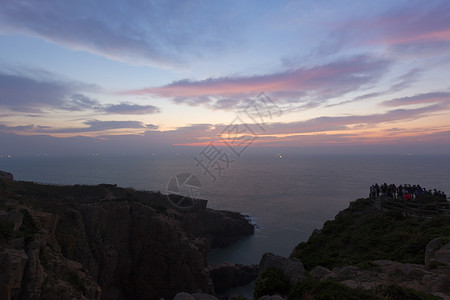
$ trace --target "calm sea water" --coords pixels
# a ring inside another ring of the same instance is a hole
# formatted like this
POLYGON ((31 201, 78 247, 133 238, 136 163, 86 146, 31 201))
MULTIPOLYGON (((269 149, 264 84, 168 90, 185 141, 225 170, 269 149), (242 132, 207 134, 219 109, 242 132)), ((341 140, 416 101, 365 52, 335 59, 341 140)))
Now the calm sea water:
POLYGON ((168 181, 175 175, 182 172, 189 172, 199 177, 202 184, 202 198, 208 199, 210 208, 238 211, 251 216, 258 225, 255 235, 226 249, 210 252, 209 261, 214 264, 229 261, 235 263, 249 264, 258 263, 263 253, 270 251, 277 254, 287 256, 298 243, 306 240, 314 228, 320 228, 326 220, 331 219, 341 210, 347 207, 350 201, 368 196, 369 186, 374 183, 417 184, 427 188, 435 188, 450 193, 450 156, 322 156, 286 156, 281 159, 269 156, 247 156, 235 161, 214 182, 196 166, 192 156, 182 157, 178 156, 166 157, 157 156, 139 157, 87 157, 55 158, 45 157, 21 158, 0 158, 0 169, 14 174, 16 180, 23 180, 47 183, 66 184, 91 184, 108 183, 140 189, 165 191, 168 181))

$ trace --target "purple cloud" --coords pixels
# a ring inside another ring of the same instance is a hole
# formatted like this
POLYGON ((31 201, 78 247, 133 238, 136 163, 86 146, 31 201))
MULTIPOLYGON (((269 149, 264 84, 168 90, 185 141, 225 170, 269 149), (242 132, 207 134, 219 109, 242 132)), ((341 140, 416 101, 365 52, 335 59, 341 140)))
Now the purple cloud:
POLYGON ((227 44, 234 40, 236 33, 234 29, 239 26, 238 22, 231 22, 221 14, 221 8, 215 5, 208 5, 208 14, 204 9, 205 4, 194 1, 185 2, 173 1, 154 2, 141 0, 132 3, 102 0, 93 2, 87 1, 65 1, 49 0, 44 2, 24 1, 4 1, 0 10, 0 25, 5 33, 20 33, 39 37, 51 42, 64 46, 70 49, 83 50, 116 60, 136 64, 169 65, 185 64, 188 57, 203 57, 207 51, 222 52, 227 49, 227 44))
POLYGON ((277 97, 282 94, 284 101, 288 103, 303 102, 305 94, 318 103, 326 102, 328 99, 340 96, 359 89, 370 83, 377 82, 388 69, 390 64, 389 60, 362 55, 334 61, 330 63, 309 68, 301 68, 273 74, 243 77, 231 77, 213 78, 197 81, 184 80, 174 82, 168 85, 160 87, 126 91, 120 94, 133 95, 144 95, 148 94, 171 98, 177 103, 186 103, 190 105, 205 105, 217 109, 229 109, 231 103, 236 104, 237 100, 253 97, 263 91, 277 97))
POLYGON ((443 0, 423 2, 414 2, 403 5, 373 17, 367 17, 344 22, 336 26, 339 28, 331 34, 330 38, 338 36, 339 46, 335 51, 338 51, 350 44, 357 44, 371 47, 380 45, 385 46, 390 50, 403 55, 407 54, 418 55, 428 54, 447 53, 450 46, 450 2, 443 0))
POLYGON ((450 103, 450 92, 434 92, 432 93, 426 93, 413 96, 409 97, 405 97, 397 98, 391 100, 385 101, 382 104, 386 106, 398 106, 418 104, 442 103, 449 105, 450 103))
POLYGON ((23 76, 20 71, 16 71, 16 74, 10 74, 0 73, 0 105, 12 111, 19 112, 25 112, 35 114, 30 116, 36 117, 42 115, 45 109, 56 109, 72 111, 82 111, 86 110, 99 111, 108 114, 133 114, 138 115, 159 113, 161 109, 152 105, 140 105, 124 102, 117 104, 102 104, 97 100, 83 94, 83 92, 97 92, 102 89, 95 85, 82 83, 73 81, 67 81, 58 80, 55 75, 41 70, 30 70, 31 77, 23 76))
POLYGON ((142 122, 134 121, 109 121, 92 120, 83 122, 88 127, 71 128, 55 129, 51 129, 46 132, 53 133, 79 133, 94 132, 98 132, 117 129, 145 129, 148 125, 143 124, 142 122))
POLYGON ((98 108, 101 111, 112 114, 139 115, 160 113, 160 109, 159 108, 152 105, 141 105, 126 103, 121 103, 119 104, 111 104, 102 106, 98 108))

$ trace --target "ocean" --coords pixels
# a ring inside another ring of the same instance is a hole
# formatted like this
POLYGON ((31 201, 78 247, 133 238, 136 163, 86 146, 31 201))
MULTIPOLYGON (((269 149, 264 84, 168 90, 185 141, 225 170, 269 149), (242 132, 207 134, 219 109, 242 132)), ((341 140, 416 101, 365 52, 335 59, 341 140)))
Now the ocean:
POLYGON ((257 264, 265 251, 287 256, 299 242, 306 241, 314 229, 320 229, 325 221, 333 218, 341 210, 347 207, 350 201, 368 196, 370 185, 376 183, 419 184, 423 187, 441 190, 450 193, 450 156, 390 155, 324 155, 274 156, 266 155, 244 156, 231 162, 220 171, 215 180, 198 165, 192 156, 162 156, 154 155, 143 157, 122 156, 118 157, 26 157, 0 158, 0 170, 13 173, 16 180, 20 180, 59 184, 91 184, 108 183, 137 189, 166 191, 169 180, 180 173, 190 173, 198 177, 201 184, 201 198, 209 200, 208 204, 209 208, 238 211, 249 216, 258 225, 255 235, 233 245, 227 249, 215 250, 210 253, 209 260, 211 264, 218 264, 226 261, 243 264, 257 264))

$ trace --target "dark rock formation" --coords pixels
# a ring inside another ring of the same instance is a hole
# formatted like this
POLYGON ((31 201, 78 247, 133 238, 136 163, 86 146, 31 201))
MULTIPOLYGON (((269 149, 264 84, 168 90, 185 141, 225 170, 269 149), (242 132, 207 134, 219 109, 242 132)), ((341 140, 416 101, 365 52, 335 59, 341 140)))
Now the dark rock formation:
POLYGON ((86 186, 55 186, 13 181, 4 183, 0 187, 0 201, 6 209, 0 215, 2 226, 2 238, 0 242, 0 299, 158 299, 162 297, 172 299, 180 290, 193 294, 195 299, 206 299, 206 294, 215 294, 206 258, 210 246, 224 246, 253 233, 253 227, 241 214, 223 211, 216 211, 206 208, 206 201, 193 209, 179 211, 167 205, 165 196, 159 193, 139 192, 110 185, 86 186))
POLYGON ((254 233, 254 225, 240 213, 220 210, 215 210, 207 208, 201 211, 198 211, 194 218, 184 218, 183 223, 183 227, 189 232, 196 236, 200 236, 209 239, 211 248, 224 248, 254 233))
POLYGON ((262 258, 259 264, 259 271, 261 272, 269 268, 275 268, 281 270, 290 280, 292 284, 305 279, 304 275, 305 271, 303 264, 300 259, 294 258, 287 258, 269 253, 265 253, 262 258))
POLYGON ((174 300, 218 300, 218 298, 212 295, 204 293, 195 293, 191 294, 184 292, 179 292, 181 293, 177 293, 173 299, 174 300))
POLYGON ((199 249, 207 249, 206 241, 196 240, 191 240, 178 221, 174 216, 183 217, 177 214, 172 217, 157 213, 150 207, 138 202, 122 203, 102 203, 82 204, 79 209, 88 244, 86 248, 78 250, 76 244, 69 245, 70 251, 75 253, 79 251, 84 264, 88 265, 92 258, 94 262, 89 271, 97 278, 99 285, 103 288, 103 299, 154 299, 160 297, 172 297, 175 291, 184 290, 192 292, 199 291, 214 293, 207 266, 206 252, 199 249))
POLYGON ((14 181, 13 174, 7 172, 1 171, 0 172, 0 180, 10 181, 14 181))
POLYGON ((85 273, 81 264, 70 260, 61 255, 58 244, 55 238, 55 230, 56 220, 55 215, 36 212, 36 218, 33 210, 26 210, 24 215, 16 210, 10 210, 8 219, 13 219, 15 234, 9 241, 3 237, 0 243, 0 299, 66 299, 70 298, 89 299, 100 299, 100 288, 92 277, 85 273), (15 229, 19 223, 19 231, 15 229))
POLYGON ((258 272, 258 265, 246 266, 238 264, 225 263, 210 268, 209 270, 211 278, 213 282, 215 293, 221 293, 235 287, 244 285, 251 282, 257 278, 258 272))
POLYGON ((430 269, 423 265, 413 264, 406 264, 392 261, 382 260, 377 260, 369 263, 363 268, 356 266, 352 266, 336 267, 331 270, 318 266, 310 272, 313 278, 323 281, 332 279, 345 285, 351 288, 363 288, 369 290, 381 285, 395 284, 399 286, 425 292, 432 293, 445 299, 450 299, 450 268, 442 266, 435 269, 430 269))
POLYGON ((436 238, 429 242, 426 247, 425 254, 425 265, 429 265, 432 262, 437 262, 444 265, 450 265, 450 238, 440 237, 442 238, 436 238))

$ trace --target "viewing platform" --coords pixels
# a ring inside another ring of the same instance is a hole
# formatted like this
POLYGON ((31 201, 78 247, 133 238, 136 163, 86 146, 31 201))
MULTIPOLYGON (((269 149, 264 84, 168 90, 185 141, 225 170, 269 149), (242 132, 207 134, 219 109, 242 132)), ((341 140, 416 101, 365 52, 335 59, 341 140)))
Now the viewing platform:
POLYGON ((445 193, 434 189, 435 191, 427 190, 419 185, 399 185, 398 187, 392 184, 388 185, 385 183, 380 186, 377 184, 371 186, 369 197, 375 207, 381 210, 396 210, 401 212, 405 216, 431 217, 450 216, 450 204, 445 193))

